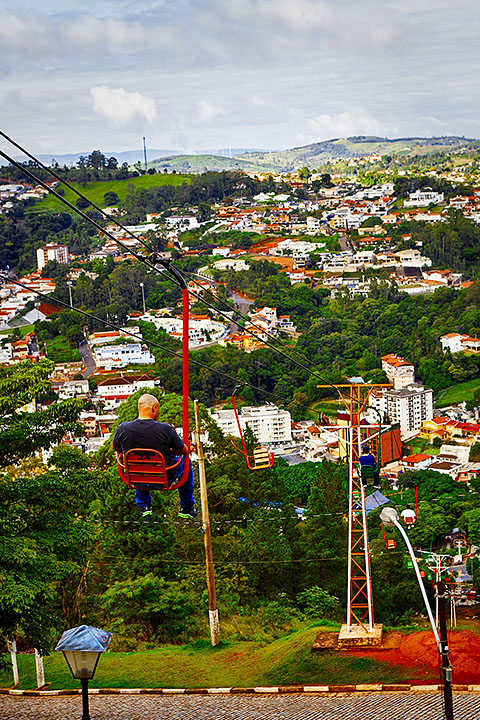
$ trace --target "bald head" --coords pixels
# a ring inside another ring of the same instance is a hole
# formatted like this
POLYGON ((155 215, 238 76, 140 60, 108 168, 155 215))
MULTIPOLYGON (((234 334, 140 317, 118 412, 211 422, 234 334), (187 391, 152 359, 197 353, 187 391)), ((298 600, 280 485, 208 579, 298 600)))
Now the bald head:
POLYGON ((155 419, 158 417, 159 407, 159 403, 158 399, 154 396, 150 394, 144 394, 139 398, 138 403, 138 414, 139 418, 144 419, 155 419))

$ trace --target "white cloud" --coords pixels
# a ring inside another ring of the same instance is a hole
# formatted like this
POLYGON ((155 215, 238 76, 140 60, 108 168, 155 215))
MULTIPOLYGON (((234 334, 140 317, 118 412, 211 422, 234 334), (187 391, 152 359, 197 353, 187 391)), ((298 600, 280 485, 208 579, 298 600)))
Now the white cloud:
POLYGON ((201 122, 209 123, 216 119, 216 118, 220 116, 225 115, 225 111, 221 107, 216 106, 211 103, 204 100, 199 100, 197 104, 199 118, 201 122))
POLYGON ((105 117, 113 122, 116 126, 124 126, 137 116, 151 122, 157 117, 155 102, 151 97, 135 92, 128 92, 122 88, 110 88, 104 85, 100 86, 92 87, 90 91, 93 101, 93 110, 98 114, 105 117))
POLYGON ((47 31, 42 22, 37 19, 35 21, 29 20, 23 20, 13 14, 0 14, 0 47, 4 46, 5 50, 26 52, 29 54, 48 47, 47 31))
POLYGON ((346 137, 356 135, 385 135, 385 129, 383 125, 367 112, 361 108, 352 108, 337 114, 322 114, 310 119, 307 124, 311 136, 321 140, 346 137))

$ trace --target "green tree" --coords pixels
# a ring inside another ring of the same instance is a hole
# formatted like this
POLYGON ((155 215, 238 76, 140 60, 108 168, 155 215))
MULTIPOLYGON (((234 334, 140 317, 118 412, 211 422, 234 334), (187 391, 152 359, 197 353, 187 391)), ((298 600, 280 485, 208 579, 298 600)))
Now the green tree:
POLYGON ((0 367, 0 468, 5 467, 44 448, 48 448, 60 441, 67 432, 78 430, 77 419, 81 408, 78 400, 68 400, 52 405, 41 411, 27 409, 30 404, 34 406, 37 398, 51 389, 50 375, 54 366, 53 361, 41 360, 37 362, 28 361, 8 367, 0 367))
POLYGON ((111 206, 116 205, 119 201, 119 197, 117 193, 113 191, 107 191, 104 195, 104 201, 107 206, 111 206))

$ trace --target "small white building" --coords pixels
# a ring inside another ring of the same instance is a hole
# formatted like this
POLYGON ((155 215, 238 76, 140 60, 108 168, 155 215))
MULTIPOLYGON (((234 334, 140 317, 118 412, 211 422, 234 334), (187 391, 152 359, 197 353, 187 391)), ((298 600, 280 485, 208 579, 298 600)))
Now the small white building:
POLYGON ((7 343, 3 346, 4 347, 0 346, 0 364, 7 363, 9 363, 12 358, 12 347, 11 343, 7 343))
POLYGON ((440 340, 443 352, 449 350, 452 354, 465 351, 476 352, 480 352, 480 338, 470 337, 468 334, 452 333, 441 336, 440 340))
POLYGON ((89 384, 87 379, 81 379, 77 380, 71 380, 56 384, 55 382, 53 385, 53 389, 58 393, 60 401, 61 400, 69 399, 77 397, 87 397, 89 390, 89 384))
MULTIPOLYGON (((239 413, 239 420, 243 433, 248 425, 260 444, 279 444, 292 441, 291 416, 287 410, 280 410, 277 406, 270 404, 257 407, 253 406, 243 407, 239 413)), ((231 410, 222 410, 211 413, 212 417, 218 424, 225 435, 240 437, 240 434, 233 409, 231 410)))
POLYGON ((420 251, 416 249, 407 249, 394 253, 400 263, 404 266, 413 267, 431 267, 433 261, 429 258, 421 255, 420 251))
POLYGON ((436 205, 444 202, 444 193, 438 193, 427 187, 422 190, 418 190, 409 194, 409 199, 404 199, 404 207, 427 207, 432 203, 436 205))
POLYGON ((234 258, 224 258, 226 259, 219 260, 213 263, 210 267, 223 271, 228 270, 232 270, 236 272, 248 270, 250 266, 244 259, 234 258))
POLYGON ((138 343, 125 343, 123 344, 102 346, 96 348, 94 353, 96 365, 108 369, 121 368, 131 364, 151 364, 155 363, 155 358, 147 348, 138 343))

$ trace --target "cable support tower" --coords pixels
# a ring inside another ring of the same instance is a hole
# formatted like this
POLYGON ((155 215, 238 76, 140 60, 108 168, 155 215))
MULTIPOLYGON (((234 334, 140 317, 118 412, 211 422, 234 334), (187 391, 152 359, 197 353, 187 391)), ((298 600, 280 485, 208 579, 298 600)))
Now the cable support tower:
POLYGON ((365 489, 360 476, 359 459, 362 453, 362 446, 376 440, 379 450, 378 455, 381 463, 381 416, 378 425, 366 425, 362 423, 362 414, 365 410, 372 391, 380 387, 390 387, 390 384, 349 383, 351 384, 336 386, 344 404, 347 417, 344 425, 332 426, 338 428, 340 457, 343 455, 348 458, 348 485, 349 489, 348 516, 347 621, 340 631, 339 642, 346 647, 364 643, 373 644, 381 644, 382 626, 374 624, 374 615, 365 496, 365 489), (341 391, 348 387, 349 393, 346 397, 341 391))

